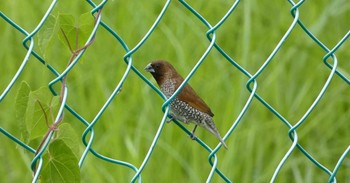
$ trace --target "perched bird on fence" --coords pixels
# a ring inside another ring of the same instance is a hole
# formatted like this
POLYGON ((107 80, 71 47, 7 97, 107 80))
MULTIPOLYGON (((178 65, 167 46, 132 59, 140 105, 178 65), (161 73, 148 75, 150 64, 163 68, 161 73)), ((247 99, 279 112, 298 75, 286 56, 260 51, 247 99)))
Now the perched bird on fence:
MULTIPOLYGON (((225 148, 227 149, 227 147, 220 135, 214 123, 213 118, 214 115, 211 110, 208 106, 196 93, 189 84, 186 84, 179 93, 170 104, 170 115, 177 120, 184 122, 185 124, 189 124, 191 122, 195 124, 191 137, 195 139, 194 133, 198 125, 199 126, 203 127, 216 136, 225 148)), ((148 64, 145 68, 146 71, 151 73, 154 78, 159 86, 164 95, 168 98, 170 98, 178 88, 184 80, 177 72, 171 64, 166 61, 161 60, 157 61, 154 61, 148 64)))

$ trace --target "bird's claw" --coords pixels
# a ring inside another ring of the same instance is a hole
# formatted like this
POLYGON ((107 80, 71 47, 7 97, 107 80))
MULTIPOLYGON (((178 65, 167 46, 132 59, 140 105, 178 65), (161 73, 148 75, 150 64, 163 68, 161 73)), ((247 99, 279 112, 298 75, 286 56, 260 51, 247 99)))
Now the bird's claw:
POLYGON ((197 139, 196 138, 196 136, 194 134, 196 130, 197 126, 196 124, 195 126, 191 133, 190 138, 193 140, 197 139))
POLYGON ((166 123, 169 123, 174 120, 174 117, 170 115, 169 114, 169 119, 166 120, 166 123))

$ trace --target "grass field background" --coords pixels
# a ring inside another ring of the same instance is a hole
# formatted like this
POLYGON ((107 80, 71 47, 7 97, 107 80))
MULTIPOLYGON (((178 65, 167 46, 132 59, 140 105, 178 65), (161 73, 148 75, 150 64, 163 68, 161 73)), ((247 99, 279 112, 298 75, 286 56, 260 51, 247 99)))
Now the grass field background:
MULTIPOLYGON (((331 71, 321 60, 326 54, 300 27, 296 27, 272 61, 257 79, 258 85, 257 93, 263 98, 292 124, 297 123, 316 98, 331 71)), ((130 72, 121 92, 115 99, 94 128, 95 132, 95 139, 92 147, 98 152, 109 157, 129 162, 139 167, 147 152, 163 115, 161 108, 164 100, 134 73, 130 72)), ((254 99, 246 114, 226 142, 229 150, 221 149, 217 154, 219 161, 218 167, 232 182, 269 182, 278 164, 293 143, 289 140, 287 126, 258 101, 254 99)), ((217 43, 239 64, 252 74, 258 70, 270 54, 294 19, 289 12, 291 5, 286 1, 267 1, 247 0, 241 2, 229 18, 217 31, 217 43)), ((123 58, 125 51, 117 41, 100 26, 94 44, 87 49, 82 59, 69 74, 67 84, 69 89, 68 104, 86 119, 91 121, 107 99, 121 78, 126 68, 123 58)), ((151 61, 157 59, 168 59, 183 76, 187 75, 210 44, 205 35, 207 28, 179 2, 173 1, 159 25, 142 47, 132 55, 135 66, 154 83, 153 78, 142 69, 151 61)), ((308 118, 298 130, 299 142, 312 156, 329 169, 333 170, 340 156, 350 144, 350 87, 336 75, 323 98, 308 118)), ((225 134, 240 113, 250 94, 245 86, 248 78, 232 65, 214 48, 190 81, 191 85, 210 106, 215 115, 214 119, 221 134, 225 134)), ((200 145, 190 139, 178 126, 171 123, 165 126, 152 156, 142 174, 142 181, 147 182, 205 182, 211 167, 207 161, 208 153, 200 145)), ((146 33, 162 9, 165 1, 116 1, 108 1, 102 12, 102 19, 120 35, 130 48, 134 47, 146 33)), ((331 50, 350 29, 350 4, 346 0, 318 1, 307 1, 299 8, 300 18, 309 30, 331 50)), ((16 120, 15 97, 21 81, 27 81, 33 90, 47 85, 55 77, 35 58, 31 56, 28 64, 19 79, 5 99, 0 104, 0 126, 17 137, 21 137, 18 125, 22 122, 16 120)), ((2 19, 0 19, 0 59, 2 63, 0 67, 0 93, 4 90, 21 63, 26 53, 21 41, 26 38, 2 19)), ((19 147, 4 135, 0 135, 1 146, 0 151, 0 182, 28 182, 32 180, 30 165, 33 155, 19 147)), ((327 182, 329 176, 318 168, 296 149, 289 158, 277 178, 277 182, 327 182)), ((39 22, 51 2, 15 0, 1 3, 0 10, 30 33, 39 22)), ((89 154, 81 170, 82 182, 129 182, 135 173, 129 169, 105 162, 89 154)), ((192 1, 188 2, 213 25, 217 23, 235 1, 192 1)), ((70 56, 68 49, 58 39, 45 54, 45 60, 60 72, 65 68, 70 56)), ((83 1, 59 1, 52 14, 65 13, 78 16, 91 10, 91 6, 83 1)), ((348 39, 336 53, 339 69, 349 78, 350 43, 348 39)), ((74 128, 79 142, 85 126, 66 111, 63 123, 70 123, 74 128)), ((350 160, 346 158, 337 176, 338 182, 350 182, 350 160)), ((203 129, 198 129, 196 135, 213 148, 218 143, 216 138, 203 129)), ((33 49, 40 54, 44 54, 37 43, 33 49)), ((222 182, 219 176, 215 174, 213 182, 222 182)), ((81 153, 84 149, 83 143, 79 143, 81 153)), ((36 40, 40 39, 40 30, 36 40)))

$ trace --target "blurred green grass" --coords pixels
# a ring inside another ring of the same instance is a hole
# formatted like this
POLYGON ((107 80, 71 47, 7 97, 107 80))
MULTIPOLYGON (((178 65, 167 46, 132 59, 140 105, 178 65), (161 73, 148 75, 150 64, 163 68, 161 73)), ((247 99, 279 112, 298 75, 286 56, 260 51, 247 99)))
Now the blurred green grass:
MULTIPOLYGON (((331 71, 321 62, 325 52, 308 37, 300 28, 296 28, 271 63, 258 78, 258 94, 293 124, 297 122, 313 102, 331 71)), ((130 73, 121 92, 106 111, 95 127, 94 149, 104 155, 132 163, 139 167, 155 134, 163 114, 161 110, 163 100, 134 73, 130 73)), ((268 182, 279 162, 291 145, 285 125, 259 102, 255 99, 241 122, 227 141, 230 150, 218 152, 219 163, 218 168, 234 182, 268 182)), ((286 1, 259 1, 249 0, 241 2, 230 17, 217 32, 217 42, 226 52, 249 72, 254 73, 266 59, 293 20, 289 12, 290 4, 286 1)), ((69 73, 68 82, 69 92, 68 103, 87 120, 92 120, 119 81, 126 67, 122 59, 125 52, 116 40, 100 27, 96 36, 96 41, 86 52, 82 61, 69 73)), ((209 44, 205 35, 206 27, 190 13, 178 1, 173 1, 164 18, 149 39, 133 56, 135 67, 142 70, 146 64, 152 60, 161 58, 170 60, 182 75, 186 76, 201 56, 209 44)), ((332 171, 341 154, 349 144, 350 95, 349 86, 338 77, 334 78, 324 97, 302 126, 298 129, 299 141, 316 159, 332 171)), ((153 154, 142 174, 143 182, 205 182, 210 169, 207 159, 208 153, 186 135, 175 124, 170 124, 165 127, 153 154)), ((248 79, 238 70, 229 64, 214 48, 190 81, 191 84, 211 107, 215 115, 214 119, 222 135, 227 131, 243 107, 249 95, 245 85, 248 79)), ((130 48, 134 47, 148 30, 157 16, 165 2, 152 0, 144 2, 109 1, 103 10, 102 17, 105 22, 118 32, 130 48)), ((349 31, 350 4, 343 0, 325 1, 306 1, 300 8, 300 18, 309 29, 330 49, 349 31)), ((7 137, 0 135, 0 158, 4 164, 0 168, 0 182, 27 182, 32 179, 29 167, 32 155, 18 147, 7 137)), ((25 37, 2 20, 0 24, 1 49, 0 58, 4 64, 0 68, 0 90, 3 91, 24 57, 26 52, 21 42, 25 37)), ((295 150, 279 174, 277 182, 325 182, 329 177, 314 165, 301 153, 295 150)), ((128 182, 134 174, 131 170, 102 161, 89 154, 81 170, 83 182, 128 182)), ((19 0, 2 3, 0 10, 29 32, 34 29, 51 2, 32 2, 19 0)), ((14 100, 20 82, 18 82, 0 105, 1 127, 20 138, 17 122, 15 116, 14 100)), ((27 81, 34 90, 46 84, 55 77, 46 68, 32 57, 19 79, 27 81)), ((213 25, 223 16, 233 2, 220 0, 210 2, 188 1, 196 9, 213 25)), ((64 69, 71 53, 57 40, 45 59, 59 71, 64 69)), ((78 1, 59 1, 53 13, 68 13, 77 16, 92 9, 87 3, 78 1)), ((349 40, 336 53, 340 69, 349 72, 350 66, 345 62, 350 59, 349 40)), ((72 124, 80 137, 86 127, 67 112, 63 122, 72 124)), ((339 182, 349 181, 349 161, 345 160, 337 176, 339 182)), ((218 141, 202 129, 196 132, 197 136, 213 147, 218 141)), ((223 182, 216 174, 212 182, 223 182)), ((36 44, 35 50, 40 51, 36 44)))

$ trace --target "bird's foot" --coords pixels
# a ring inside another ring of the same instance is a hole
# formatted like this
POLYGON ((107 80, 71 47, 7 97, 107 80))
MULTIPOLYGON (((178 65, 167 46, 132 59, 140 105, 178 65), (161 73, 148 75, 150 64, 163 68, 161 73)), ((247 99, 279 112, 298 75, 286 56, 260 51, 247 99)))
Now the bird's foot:
POLYGON ((166 120, 166 123, 169 123, 174 120, 174 117, 170 115, 169 114, 169 119, 166 120))
POLYGON ((195 129, 193 129, 191 134, 190 137, 193 141, 194 139, 195 141, 196 137, 194 134, 196 130, 197 126, 196 124, 194 128, 195 129))
POLYGON ((196 140, 196 136, 192 133, 191 132, 190 137, 192 140, 196 140))

